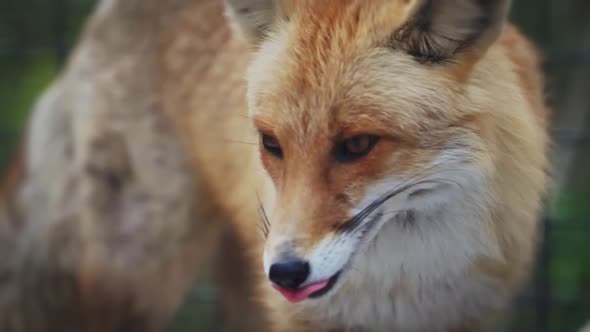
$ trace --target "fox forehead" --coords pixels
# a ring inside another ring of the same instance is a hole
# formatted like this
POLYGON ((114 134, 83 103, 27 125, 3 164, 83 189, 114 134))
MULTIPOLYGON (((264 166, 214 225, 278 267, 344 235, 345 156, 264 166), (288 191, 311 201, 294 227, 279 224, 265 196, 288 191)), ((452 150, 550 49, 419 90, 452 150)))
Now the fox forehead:
POLYGON ((277 31, 261 45, 249 70, 249 98, 251 115, 264 127, 274 131, 279 131, 289 128, 288 133, 302 133, 307 137, 313 136, 313 129, 324 134, 338 135, 342 131, 363 131, 366 124, 374 133, 384 133, 392 131, 409 134, 429 126, 444 126, 461 114, 456 112, 461 84, 455 82, 445 66, 432 66, 421 64, 405 52, 396 50, 383 43, 392 35, 399 24, 394 17, 381 33, 374 28, 380 21, 365 13, 356 18, 353 10, 369 11, 377 5, 360 6, 354 1, 333 2, 321 1, 312 6, 293 11, 295 16, 279 25, 277 31), (372 27, 352 28, 348 25, 362 25, 363 20, 372 27), (312 8, 309 15, 296 13, 312 8))
POLYGON ((392 33, 405 23, 412 13, 413 8, 410 4, 416 0, 375 0, 369 1, 361 0, 326 1, 306 0, 282 0, 279 5, 285 14, 282 18, 292 23, 294 28, 305 27, 297 30, 294 36, 304 46, 308 46, 317 49, 325 49, 335 46, 347 45, 352 50, 351 46, 365 48, 369 45, 381 42, 392 36, 392 33))

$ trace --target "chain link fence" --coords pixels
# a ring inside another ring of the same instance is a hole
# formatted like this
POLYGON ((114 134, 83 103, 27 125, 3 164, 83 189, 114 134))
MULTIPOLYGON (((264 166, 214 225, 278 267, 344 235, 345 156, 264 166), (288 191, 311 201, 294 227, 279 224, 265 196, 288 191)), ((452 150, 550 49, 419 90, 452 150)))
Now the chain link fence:
MULTIPOLYGON (((538 270, 528 290, 518 302, 509 331, 563 332, 579 330, 590 317, 590 240, 590 157, 590 138, 588 134, 590 106, 590 23, 585 20, 590 11, 590 2, 582 0, 523 0, 514 2, 513 21, 535 40, 545 54, 548 82, 547 96, 554 110, 553 125, 555 172, 555 189, 544 218, 543 244, 539 251, 538 270)), ((61 67, 87 14, 92 10, 95 0, 55 0, 50 2, 39 0, 9 1, 0 5, 0 102, 0 169, 5 166, 17 142, 29 111, 37 96, 54 77, 61 67)), ((198 288, 189 298, 172 331, 211 330, 211 317, 215 317, 215 288, 198 288)))

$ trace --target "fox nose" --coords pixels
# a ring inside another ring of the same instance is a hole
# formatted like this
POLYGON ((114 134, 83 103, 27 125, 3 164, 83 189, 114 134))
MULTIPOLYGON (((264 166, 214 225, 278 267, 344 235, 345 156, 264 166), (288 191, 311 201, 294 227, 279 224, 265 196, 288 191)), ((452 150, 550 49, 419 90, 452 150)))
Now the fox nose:
POLYGON ((272 282, 281 287, 294 290, 298 289, 305 281, 308 278, 310 271, 309 263, 298 260, 290 260, 290 261, 275 263, 270 266, 269 278, 272 282))

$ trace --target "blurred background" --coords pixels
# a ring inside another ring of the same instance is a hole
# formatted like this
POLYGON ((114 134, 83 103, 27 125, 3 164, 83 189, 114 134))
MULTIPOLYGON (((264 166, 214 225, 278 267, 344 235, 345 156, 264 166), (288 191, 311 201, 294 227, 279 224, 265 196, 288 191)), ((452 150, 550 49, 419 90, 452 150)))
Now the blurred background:
MULTIPOLYGON (((545 55, 545 67, 547 75, 547 98, 554 111, 552 127, 554 142, 555 187, 549 200, 544 218, 544 244, 539 253, 539 262, 537 272, 528 290, 519 301, 507 331, 528 331, 547 332, 578 331, 590 318, 590 19, 590 0, 516 0, 512 15, 513 21, 536 42, 545 55)), ((91 0, 0 0, 0 171, 5 168, 25 126, 29 112, 36 99, 60 71, 88 15, 97 1, 91 0)), ((215 287, 211 286, 196 289, 180 312, 170 331, 216 331, 215 287)))

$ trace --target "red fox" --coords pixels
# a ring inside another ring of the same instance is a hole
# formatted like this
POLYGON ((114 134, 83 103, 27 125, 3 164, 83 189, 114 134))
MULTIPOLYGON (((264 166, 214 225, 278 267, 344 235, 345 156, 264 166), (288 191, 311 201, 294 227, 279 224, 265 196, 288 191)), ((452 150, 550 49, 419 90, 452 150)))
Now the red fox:
MULTIPOLYGON (((538 227, 537 220, 547 183, 547 132, 539 60, 532 46, 515 28, 505 23, 511 1, 452 0, 294 1, 229 1, 228 12, 234 28, 256 48, 247 73, 248 116, 254 129, 241 138, 248 124, 224 132, 224 136, 251 142, 258 138, 259 148, 236 154, 219 149, 217 158, 233 160, 241 166, 228 170, 209 158, 211 152, 202 156, 201 167, 226 179, 240 179, 238 184, 220 180, 214 187, 220 201, 234 198, 253 210, 259 205, 266 239, 262 253, 265 295, 278 331, 471 331, 488 329, 526 279, 535 255, 538 227)), ((201 130, 223 130, 213 123, 227 121, 231 114, 199 120, 201 130)), ((253 212, 234 217, 251 229, 257 216, 253 212)))
MULTIPOLYGON (((43 145, 26 153, 35 160, 56 159, 68 166, 74 187, 90 193, 101 192, 100 200, 81 201, 82 234, 71 238, 110 240, 102 246, 80 241, 82 248, 75 279, 82 289, 82 311, 124 315, 113 303, 158 317, 155 331, 177 306, 194 269, 186 267, 212 247, 215 225, 232 225, 253 258, 224 276, 235 288, 226 287, 232 310, 243 314, 255 309, 240 294, 256 293, 266 305, 274 332, 369 331, 478 331, 491 328, 526 281, 533 264, 542 199, 548 185, 548 120, 538 56, 533 46, 506 19, 511 1, 453 0, 226 0, 225 10, 235 35, 223 19, 223 3, 219 0, 169 1, 109 0, 103 2, 59 85, 55 103, 42 114, 56 113, 70 131, 56 130, 60 140, 36 140, 43 145), (181 139, 195 184, 195 215, 177 212, 194 196, 181 173, 183 158, 160 137, 166 125, 148 126, 153 112, 167 115, 181 139), (67 160, 45 148, 63 141, 76 147, 67 160), (116 291, 105 293, 97 281, 125 276, 116 291), (134 196, 141 188, 158 207, 156 214, 134 196), (110 135, 116 131, 114 144, 96 146, 90 138, 110 135), (116 257, 123 273, 101 273, 116 257), (101 165, 99 176, 78 166, 91 165, 94 159, 101 165), (119 293, 134 299, 112 300, 119 293), (248 286, 253 271, 256 285, 248 286), (127 257, 135 268, 127 268, 127 257)), ((219 261, 234 262, 235 248, 217 256, 219 261)), ((69 203, 77 191, 65 191, 62 201, 69 203)), ((48 128, 44 116, 37 116, 37 128, 48 128)), ((1 189, 3 195, 14 190, 13 180, 1 189)), ((55 179, 53 172, 42 179, 55 179)), ((95 321, 108 321, 99 314, 95 321)))

